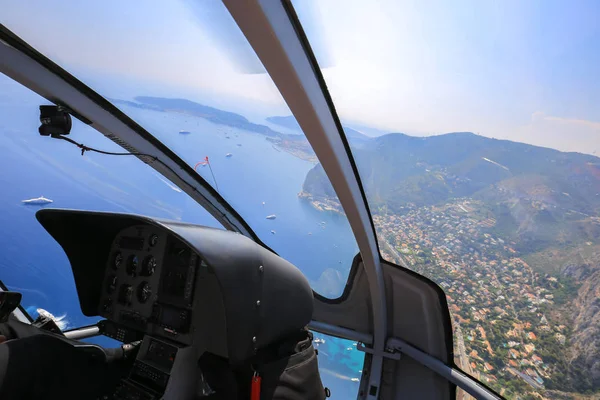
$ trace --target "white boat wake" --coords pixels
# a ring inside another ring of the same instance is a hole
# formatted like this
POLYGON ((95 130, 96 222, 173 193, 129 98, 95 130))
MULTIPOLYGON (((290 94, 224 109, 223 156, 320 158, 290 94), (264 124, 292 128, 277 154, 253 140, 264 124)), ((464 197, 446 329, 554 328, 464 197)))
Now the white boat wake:
POLYGON ((176 192, 181 193, 182 191, 181 189, 165 179, 155 174, 155 176, 168 186, 171 189, 176 192))
POLYGON ((22 203, 28 205, 42 205, 46 204, 53 203, 53 200, 43 197, 45 196, 39 196, 41 197, 23 200, 22 199, 22 203))
POLYGON ((51 313, 41 308, 37 308, 36 312, 37 311, 39 315, 53 320, 60 329, 62 330, 66 329, 69 325, 69 323, 66 318, 67 314, 65 313, 64 315, 57 317, 55 316, 51 313))

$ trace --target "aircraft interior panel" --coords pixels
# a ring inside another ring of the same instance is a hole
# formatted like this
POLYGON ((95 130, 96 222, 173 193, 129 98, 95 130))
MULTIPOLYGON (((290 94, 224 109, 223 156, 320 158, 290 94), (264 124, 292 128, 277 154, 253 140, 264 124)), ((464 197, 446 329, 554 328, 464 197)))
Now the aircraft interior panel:
POLYGON ((129 373, 118 385, 111 399, 197 399, 204 390, 200 361, 206 354, 233 368, 242 368, 258 357, 272 357, 270 347, 304 330, 312 317, 313 295, 307 280, 296 267, 242 235, 217 229, 132 215, 65 210, 42 210, 37 215, 39 221, 62 246, 71 262, 82 309, 95 302, 96 314, 106 319, 99 323, 102 334, 125 343, 136 342, 137 351, 129 373), (87 257, 81 257, 80 238, 92 229, 95 245, 87 249, 87 257), (282 303, 282 296, 290 300, 282 303))
POLYGON ((99 315, 136 330, 158 334, 183 343, 191 344, 193 292, 195 288, 197 270, 199 265, 207 266, 190 247, 157 227, 139 225, 123 229, 114 239, 107 262, 104 283, 104 288, 99 307, 99 315))

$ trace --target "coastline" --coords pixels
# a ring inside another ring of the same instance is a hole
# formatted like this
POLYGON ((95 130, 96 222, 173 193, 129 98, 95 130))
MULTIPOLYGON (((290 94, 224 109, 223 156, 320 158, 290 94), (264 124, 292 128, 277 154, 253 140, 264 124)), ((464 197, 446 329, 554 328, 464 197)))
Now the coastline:
POLYGON ((345 216, 345 214, 341 205, 337 199, 331 198, 327 198, 319 197, 321 198, 316 198, 309 193, 302 191, 298 193, 298 197, 307 201, 311 204, 312 207, 319 211, 333 213, 345 216))

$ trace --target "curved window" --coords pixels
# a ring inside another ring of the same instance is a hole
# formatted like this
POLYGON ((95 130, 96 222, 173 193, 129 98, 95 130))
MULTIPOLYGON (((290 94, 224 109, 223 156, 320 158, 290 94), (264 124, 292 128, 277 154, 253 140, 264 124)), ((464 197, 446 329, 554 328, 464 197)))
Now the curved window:
MULTIPOLYGON (((382 257, 428 276, 446 291, 454 327, 456 364, 508 398, 569 396, 600 391, 600 379, 594 374, 600 350, 594 343, 600 332, 598 301, 600 286, 600 161, 596 154, 600 149, 600 80, 600 36, 598 3, 522 2, 416 2, 294 1, 294 6, 313 49, 343 125, 364 186, 376 228, 382 257)), ((326 194, 326 187, 310 193, 316 196, 326 194)))
MULTIPOLYGON (((216 189, 240 214, 265 243, 301 269, 318 293, 332 299, 342 294, 354 255, 359 251, 346 217, 337 203, 328 197, 310 195, 313 187, 329 183, 328 179, 312 182, 309 176, 317 170, 315 154, 269 76, 221 1, 196 2, 188 1, 158 2, 150 6, 144 1, 90 3, 70 0, 60 8, 47 7, 36 1, 12 3, 0 16, 0 21, 35 48, 105 97, 172 149, 216 189)), ((85 137, 76 137, 85 143, 85 137)))
MULTIPOLYGON (((221 228, 218 222, 185 193, 135 157, 117 157, 87 152, 82 156, 80 150, 64 142, 39 135, 39 106, 49 102, 0 73, 0 187, 0 227, 0 278, 9 289, 23 293, 22 305, 34 318, 41 307, 58 318, 62 329, 90 324, 98 319, 83 316, 78 306, 78 299, 68 259, 61 248, 36 220, 35 212, 45 207, 145 214, 167 219, 181 220, 221 228)), ((121 148, 87 125, 73 119, 72 137, 84 138, 87 146, 120 152, 121 148)))

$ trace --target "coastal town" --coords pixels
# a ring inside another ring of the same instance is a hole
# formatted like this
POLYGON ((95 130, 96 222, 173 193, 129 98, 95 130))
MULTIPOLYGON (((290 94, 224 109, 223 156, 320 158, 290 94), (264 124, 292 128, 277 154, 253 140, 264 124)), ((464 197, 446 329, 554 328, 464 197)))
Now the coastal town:
POLYGON ((383 257, 414 270, 435 281, 446 293, 453 322, 455 342, 455 362, 460 368, 509 398, 511 394, 529 392, 542 392, 546 389, 560 388, 562 354, 570 331, 557 311, 565 290, 564 285, 555 277, 532 268, 515 248, 515 243, 494 235, 493 227, 498 223, 490 213, 485 211, 481 203, 471 199, 458 199, 440 206, 416 207, 408 203, 402 214, 389 214, 380 209, 373 216, 383 257))

